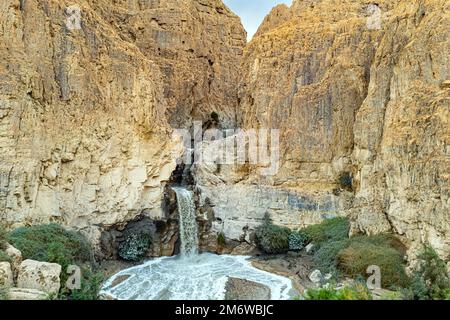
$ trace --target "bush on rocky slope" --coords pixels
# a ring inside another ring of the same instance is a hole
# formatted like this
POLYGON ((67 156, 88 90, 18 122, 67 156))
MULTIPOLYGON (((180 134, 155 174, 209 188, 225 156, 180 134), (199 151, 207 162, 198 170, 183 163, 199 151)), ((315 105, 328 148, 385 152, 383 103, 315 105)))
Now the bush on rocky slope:
POLYGON ((307 242, 307 238, 304 234, 304 233, 296 231, 293 231, 289 236, 289 250, 297 251, 303 249, 304 247, 307 242))
POLYGON ((344 275, 354 278, 363 277, 367 276, 366 271, 369 265, 376 265, 380 267, 382 275, 382 285, 387 288, 393 286, 400 287, 404 287, 408 285, 408 278, 405 271, 405 261, 402 259, 405 253, 405 249, 401 243, 394 236, 390 235, 364 236, 348 237, 349 229, 349 223, 347 218, 335 218, 333 219, 325 220, 321 223, 316 225, 310 226, 300 231, 307 237, 308 241, 314 243, 313 258, 315 266, 323 272, 327 273, 331 273, 338 278, 344 275))
POLYGON ((121 258, 128 261, 133 261, 135 262, 141 260, 146 254, 151 244, 151 235, 147 233, 143 232, 137 233, 131 233, 126 236, 125 241, 121 243, 119 249, 118 253, 121 258))
POLYGON ((86 238, 78 232, 66 230, 61 226, 57 224, 47 224, 25 227, 21 227, 12 231, 8 237, 9 242, 15 247, 21 251, 24 259, 31 259, 41 261, 56 263, 60 264, 64 269, 70 264, 78 261, 83 262, 91 260, 91 250, 90 245, 86 238))
POLYGON ((265 223, 258 227, 255 233, 256 238, 256 242, 259 248, 268 254, 277 254, 287 252, 289 249, 289 238, 291 231, 287 228, 277 226, 272 223, 267 219, 266 219, 265 223))
POLYGON ((348 235, 350 226, 349 222, 347 218, 334 218, 332 219, 325 219, 322 223, 310 226, 300 231, 300 232, 304 234, 308 241, 313 243, 316 249, 320 248, 321 245, 327 242, 332 241, 338 241, 343 240, 348 238, 348 235))
POLYGON ((450 300, 450 277, 447 272, 446 263, 441 259, 433 248, 429 246, 426 246, 423 251, 418 257, 420 261, 416 269, 411 276, 411 283, 408 289, 404 290, 406 295, 409 299, 420 300, 450 300))
POLYGON ((395 286, 404 287, 408 285, 408 278, 405 271, 404 251, 394 247, 395 239, 389 235, 381 235, 377 236, 360 236, 349 239, 347 245, 344 249, 340 250, 337 256, 337 268, 345 274, 353 278, 366 275, 367 266, 375 265, 381 268, 381 283, 384 288, 389 288, 395 286))

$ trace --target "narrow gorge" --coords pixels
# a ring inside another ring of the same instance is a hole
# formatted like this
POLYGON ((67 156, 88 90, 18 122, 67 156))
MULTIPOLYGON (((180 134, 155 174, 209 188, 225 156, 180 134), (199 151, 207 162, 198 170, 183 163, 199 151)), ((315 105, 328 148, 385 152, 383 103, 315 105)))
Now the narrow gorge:
MULTIPOLYGON (((185 293, 192 289, 198 299, 224 299, 227 277, 236 277, 271 288, 272 299, 290 299, 302 288, 288 275, 245 257, 262 255, 256 230, 268 221, 282 230, 300 230, 329 221, 348 220, 348 237, 393 235, 403 250, 407 270, 413 269, 424 246, 431 246, 450 271, 450 6, 449 0, 293 0, 292 6, 277 5, 267 16, 250 42, 239 17, 220 0, 95 0, 61 0, 1 0, 0 13, 0 226, 9 232, 18 228, 54 223, 80 233, 89 240, 94 262, 115 261, 136 254, 144 264, 128 267, 107 280, 101 291, 111 299, 190 299, 185 293), (245 141, 244 162, 235 151, 242 133, 259 132, 257 147, 272 145, 269 163, 250 159, 252 140, 245 141), (230 143, 234 148, 230 160, 221 158, 230 143), (74 12, 79 12, 79 25, 70 25, 74 12), (138 243, 143 248, 129 250, 130 243, 138 243), (260 133, 277 132, 269 138, 260 133), (197 161, 200 154, 210 161, 197 161), (379 21, 370 20, 379 13, 379 21), (266 171, 275 164, 275 172, 266 171), (182 268, 179 259, 186 259, 182 268)), ((291 260, 298 252, 287 258, 298 276, 304 268, 291 260)))

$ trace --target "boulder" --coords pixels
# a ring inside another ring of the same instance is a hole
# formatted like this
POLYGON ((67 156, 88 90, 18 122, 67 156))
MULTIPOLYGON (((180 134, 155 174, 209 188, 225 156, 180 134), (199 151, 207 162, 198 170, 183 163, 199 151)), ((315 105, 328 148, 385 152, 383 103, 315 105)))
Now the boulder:
POLYGON ((8 300, 43 300, 47 299, 48 295, 46 293, 39 290, 34 289, 18 288, 11 288, 8 293, 8 300))
POLYGON ((314 283, 316 283, 316 284, 321 282, 323 278, 321 271, 316 269, 309 275, 309 279, 314 283))
POLYGON ((8 262, 0 262, 0 287, 9 287, 13 285, 13 275, 10 263, 8 262))
POLYGON ((44 292, 50 294, 55 294, 59 292, 60 286, 60 281, 61 267, 59 264, 43 262, 36 261, 27 259, 21 263, 18 274, 17 287, 22 288, 32 289, 36 289, 44 292))

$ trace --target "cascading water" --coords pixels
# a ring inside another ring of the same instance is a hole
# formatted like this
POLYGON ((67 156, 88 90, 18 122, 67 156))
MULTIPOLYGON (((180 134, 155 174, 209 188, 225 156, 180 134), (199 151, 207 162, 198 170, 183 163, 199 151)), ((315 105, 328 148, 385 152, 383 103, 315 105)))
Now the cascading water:
POLYGON ((194 255, 198 253, 198 228, 196 219, 194 199, 193 198, 193 192, 181 187, 173 187, 174 192, 176 193, 177 199, 177 205, 179 214, 179 218, 180 224, 179 229, 181 244, 181 255, 185 256, 189 256, 194 255))
POLYGON ((246 256, 219 255, 208 253, 198 254, 198 230, 195 213, 195 206, 193 196, 193 192, 181 187, 172 187, 176 195, 180 221, 179 228, 181 244, 181 255, 177 256, 152 259, 143 264, 119 272, 105 282, 100 294, 109 298, 124 300, 221 300, 225 298, 225 290, 227 281, 229 277, 244 279, 256 282, 267 286, 271 292, 271 300, 289 299, 293 296, 292 283, 290 279, 254 268, 246 256))

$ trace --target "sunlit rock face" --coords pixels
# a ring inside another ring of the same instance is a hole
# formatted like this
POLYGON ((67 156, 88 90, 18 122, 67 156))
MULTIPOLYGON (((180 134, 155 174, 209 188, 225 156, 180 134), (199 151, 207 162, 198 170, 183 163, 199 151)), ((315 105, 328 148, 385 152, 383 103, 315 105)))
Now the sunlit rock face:
MULTIPOLYGON (((252 41, 244 50, 238 121, 244 128, 261 127, 281 129, 281 168, 276 175, 266 180, 268 184, 287 189, 313 190, 330 195, 340 173, 347 171, 353 174, 354 203, 342 213, 351 215, 353 233, 364 232, 369 234, 390 231, 397 232, 410 246, 410 257, 414 255, 423 243, 430 242, 444 258, 450 249, 449 198, 449 90, 446 84, 449 76, 449 2, 444 0, 422 1, 378 1, 376 6, 370 1, 344 1, 312 0, 294 2, 292 7, 278 6, 267 18, 252 41)), ((244 175, 244 181, 263 181, 254 169, 244 175)))
POLYGON ((245 33, 237 17, 226 9, 219 1, 156 1, 76 1, 81 20, 78 24, 68 20, 74 11, 68 11, 64 1, 28 1, 6 0, 0 4, 2 27, 0 46, 0 147, 0 218, 9 227, 53 221, 85 231, 96 245, 102 229, 125 224, 139 215, 162 221, 166 218, 161 205, 164 188, 176 166, 175 159, 181 154, 180 146, 172 138, 172 126, 188 124, 197 111, 201 118, 218 108, 223 109, 224 119, 233 120, 237 89, 233 88, 244 43, 245 33))
POLYGON ((173 127, 180 128, 189 127, 193 119, 204 121, 209 120, 212 112, 218 113, 224 126, 233 126, 235 122, 235 112, 238 101, 236 84, 239 80, 239 67, 246 40, 246 34, 237 16, 233 13, 219 0, 167 0, 147 1, 129 0, 115 1, 115 5, 110 5, 108 0, 88 2, 110 22, 112 26, 123 38, 132 43, 146 56, 153 60, 160 68, 163 75, 163 89, 167 104, 166 113, 168 121, 173 127))
POLYGON ((292 7, 278 6, 266 18, 251 42, 245 46, 245 32, 237 17, 218 0, 148 1, 126 0, 78 0, 82 23, 75 30, 66 24, 70 15, 64 1, 4 0, 0 5, 2 27, 0 46, 0 217, 8 227, 53 221, 85 231, 98 247, 103 230, 120 231, 137 217, 145 216, 164 231, 151 255, 174 254, 177 237, 176 213, 163 211, 164 192, 182 151, 172 136, 172 129, 190 127, 193 120, 210 121, 214 112, 219 127, 280 129, 280 167, 274 175, 262 175, 258 164, 233 165, 199 164, 192 167, 196 185, 196 203, 208 212, 208 217, 201 217, 214 235, 223 232, 228 239, 251 241, 251 233, 267 213, 276 224, 299 228, 332 216, 349 215, 352 223, 351 234, 395 231, 408 244, 410 257, 427 241, 445 258, 450 249, 450 203, 449 48, 450 4, 445 0, 389 0, 369 1, 295 0, 292 7), (352 174, 351 186, 342 186, 338 180, 342 174, 352 174))

